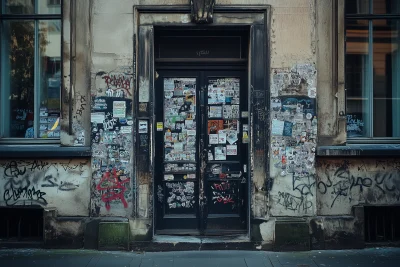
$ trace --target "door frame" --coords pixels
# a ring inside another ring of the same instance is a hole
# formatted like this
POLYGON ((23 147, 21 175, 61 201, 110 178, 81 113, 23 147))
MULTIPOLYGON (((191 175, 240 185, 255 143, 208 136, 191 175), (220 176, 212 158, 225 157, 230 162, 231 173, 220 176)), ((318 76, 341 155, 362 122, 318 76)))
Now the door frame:
MULTIPOLYGON (((188 26, 195 27, 190 18, 190 6, 145 6, 134 6, 133 19, 134 23, 133 46, 134 93, 132 97, 134 105, 133 115, 135 126, 133 131, 135 143, 133 154, 134 181, 133 217, 139 219, 148 219, 152 224, 152 233, 154 237, 155 225, 153 213, 155 206, 156 188, 154 188, 154 176, 155 170, 154 162, 155 148, 154 137, 156 121, 155 121, 153 100, 155 95, 154 27, 159 26, 166 27, 170 26, 183 28, 188 26), (138 133, 138 120, 147 121, 148 127, 148 134, 138 133)), ((248 237, 251 238, 251 221, 257 219, 253 214, 261 214, 250 209, 256 204, 265 208, 264 215, 268 209, 268 195, 266 182, 269 171, 268 153, 269 149, 269 107, 270 103, 269 90, 270 71, 269 52, 269 32, 271 23, 270 6, 215 6, 214 11, 214 23, 203 27, 221 26, 225 27, 246 26, 250 28, 249 46, 248 77, 249 139, 249 154, 247 170, 249 174, 248 188, 247 231, 248 237)))

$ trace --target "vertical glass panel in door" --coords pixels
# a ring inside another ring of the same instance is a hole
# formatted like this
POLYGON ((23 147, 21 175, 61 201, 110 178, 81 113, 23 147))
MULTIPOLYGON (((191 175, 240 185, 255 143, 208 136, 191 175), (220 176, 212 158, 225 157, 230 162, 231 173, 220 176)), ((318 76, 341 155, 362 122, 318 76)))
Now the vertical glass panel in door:
MULTIPOLYGON (((206 139, 208 159, 206 171, 206 188, 208 203, 208 217, 215 215, 228 214, 239 214, 240 189, 242 174, 241 150, 240 129, 240 78, 222 78, 208 78, 207 103, 208 114, 207 119, 207 137, 206 139)), ((208 226, 210 226, 210 220, 208 220, 208 226)))
POLYGON ((198 181, 196 163, 198 154, 197 150, 196 117, 196 78, 164 78, 164 118, 163 122, 164 146, 164 160, 163 164, 164 172, 163 180, 165 196, 165 214, 183 214, 194 213, 196 209, 196 203, 195 196, 197 191, 198 181))

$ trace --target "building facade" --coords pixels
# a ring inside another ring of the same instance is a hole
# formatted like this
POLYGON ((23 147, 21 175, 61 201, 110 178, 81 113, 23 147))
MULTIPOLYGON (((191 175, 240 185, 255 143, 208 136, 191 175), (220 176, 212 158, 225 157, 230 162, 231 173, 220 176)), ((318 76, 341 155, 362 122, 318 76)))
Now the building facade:
POLYGON ((397 1, 389 0, 256 0, 249 2, 237 0, 196 0, 40 1, 3 0, 1 5, 0 170, 0 242, 15 244, 23 242, 49 247, 63 247, 151 249, 170 244, 185 249, 188 245, 237 248, 241 245, 257 249, 298 249, 359 248, 375 242, 394 242, 400 239, 398 207, 400 202, 399 115, 398 57, 400 10, 397 1))

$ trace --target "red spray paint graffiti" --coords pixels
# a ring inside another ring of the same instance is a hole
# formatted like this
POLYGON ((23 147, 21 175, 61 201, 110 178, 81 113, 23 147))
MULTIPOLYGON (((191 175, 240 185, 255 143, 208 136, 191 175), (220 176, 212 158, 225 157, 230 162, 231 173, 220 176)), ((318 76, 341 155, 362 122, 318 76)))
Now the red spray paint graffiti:
POLYGON ((107 85, 107 88, 109 88, 113 90, 120 89, 124 90, 127 94, 131 96, 132 95, 130 91, 131 87, 131 78, 128 77, 123 75, 106 75, 102 77, 107 85))
POLYGON ((100 191, 106 191, 102 194, 101 198, 104 203, 107 210, 110 210, 110 201, 120 199, 123 204, 124 208, 128 208, 128 204, 125 199, 124 194, 127 189, 125 185, 127 183, 131 180, 128 178, 121 180, 121 177, 117 175, 117 171, 114 167, 111 173, 108 171, 104 173, 101 180, 97 186, 96 189, 100 191))

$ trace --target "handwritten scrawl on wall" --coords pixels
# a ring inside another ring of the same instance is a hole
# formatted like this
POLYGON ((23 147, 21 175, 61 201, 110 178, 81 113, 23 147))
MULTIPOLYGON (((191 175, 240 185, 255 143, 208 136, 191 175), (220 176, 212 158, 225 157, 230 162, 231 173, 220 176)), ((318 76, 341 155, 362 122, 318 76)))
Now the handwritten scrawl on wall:
POLYGON ((81 202, 79 207, 86 209, 89 202, 89 193, 85 194, 89 188, 85 188, 89 173, 89 168, 88 161, 70 160, 12 160, 0 161, 0 206, 38 205, 43 206, 50 206, 58 208, 60 214, 69 212, 65 210, 73 210, 76 203, 71 205, 62 204, 61 196, 69 197, 67 199, 80 199, 81 202))
POLYGON ((131 174, 133 143, 133 130, 134 124, 132 113, 133 108, 131 99, 133 87, 133 72, 131 67, 122 67, 109 72, 100 71, 95 76, 95 86, 92 90, 91 122, 92 126, 91 130, 92 152, 92 177, 91 212, 92 216, 100 216, 101 214, 126 215, 126 210, 132 203, 132 186, 131 174))
POLYGON ((315 156, 317 132, 316 95, 316 70, 314 64, 299 64, 290 69, 277 69, 272 72, 271 96, 270 112, 271 116, 271 169, 271 177, 269 182, 270 186, 271 212, 274 215, 311 214, 315 212, 315 156))
POLYGON ((319 160, 316 165, 318 172, 317 183, 316 183, 318 198, 318 206, 321 214, 351 214, 351 207, 360 203, 373 205, 376 204, 398 204, 400 200, 400 159, 393 159, 375 159, 333 160, 319 160))

